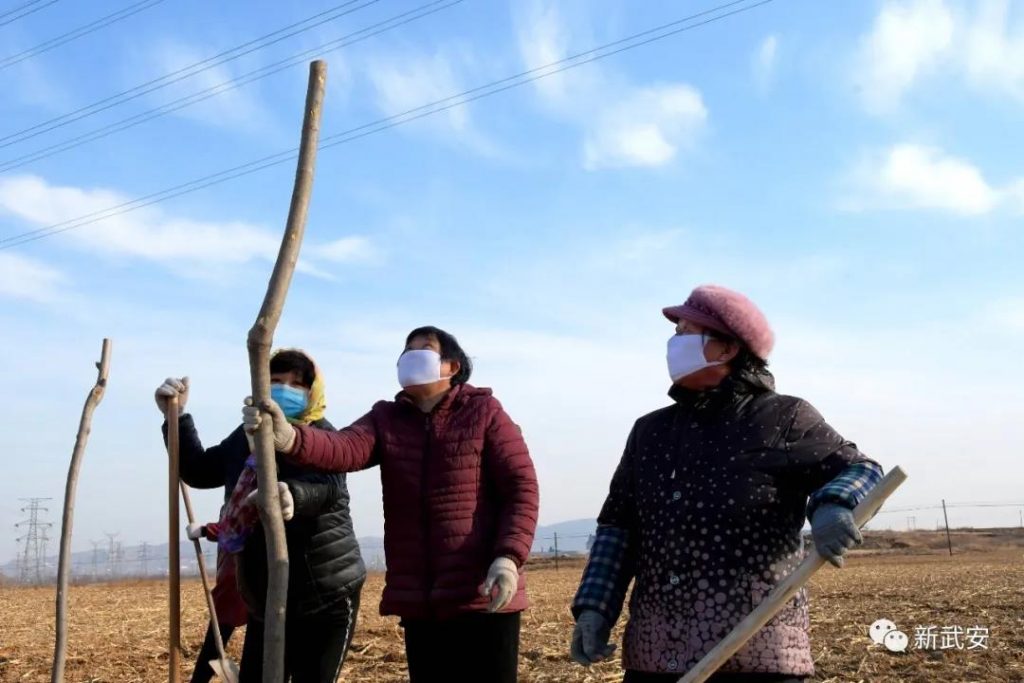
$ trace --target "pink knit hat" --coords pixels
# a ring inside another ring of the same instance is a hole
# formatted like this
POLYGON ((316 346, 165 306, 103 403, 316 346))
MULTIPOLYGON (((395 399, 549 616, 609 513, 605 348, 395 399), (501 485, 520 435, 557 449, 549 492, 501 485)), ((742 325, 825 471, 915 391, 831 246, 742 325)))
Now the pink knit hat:
POLYGON ((716 285, 704 285, 695 288, 684 304, 664 308, 663 313, 669 320, 675 323, 681 319, 695 323, 740 340, 757 356, 766 361, 774 346, 774 334, 766 318, 756 305, 745 296, 735 291, 716 285))

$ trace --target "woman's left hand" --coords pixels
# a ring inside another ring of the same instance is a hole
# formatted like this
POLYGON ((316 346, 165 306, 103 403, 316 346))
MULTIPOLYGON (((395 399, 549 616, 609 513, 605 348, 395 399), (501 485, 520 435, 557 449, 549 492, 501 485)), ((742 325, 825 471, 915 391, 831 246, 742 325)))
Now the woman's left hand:
POLYGON ((844 556, 848 549, 860 544, 862 540, 862 536, 856 524, 851 510, 841 505, 833 504, 822 504, 814 513, 811 520, 812 535, 817 552, 836 567, 843 568, 845 561, 844 556))
POLYGON ((490 566, 486 580, 480 587, 479 591, 482 596, 492 598, 487 611, 494 612, 501 610, 511 602, 517 591, 519 578, 518 569, 514 561, 506 557, 498 557, 490 566))

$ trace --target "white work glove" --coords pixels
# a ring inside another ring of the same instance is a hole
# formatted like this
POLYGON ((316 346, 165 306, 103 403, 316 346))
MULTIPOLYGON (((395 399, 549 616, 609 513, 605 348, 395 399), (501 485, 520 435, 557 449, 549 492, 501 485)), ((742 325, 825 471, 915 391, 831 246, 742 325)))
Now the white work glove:
POLYGON ((189 540, 200 540, 203 536, 203 525, 191 523, 186 526, 186 535, 189 540))
POLYGON ((170 398, 177 396, 178 400, 179 415, 184 414, 189 391, 189 381, 188 377, 183 377, 179 379, 173 378, 167 378, 157 389, 155 393, 155 400, 162 414, 166 417, 170 398))
POLYGON ((577 619, 572 639, 570 653, 573 660, 581 665, 586 666, 602 661, 611 656, 615 649, 615 644, 608 644, 611 629, 605 617, 595 610, 583 610, 577 619))
POLYGON ((479 589, 481 596, 492 598, 487 611, 494 612, 501 610, 511 602, 518 589, 519 572, 514 561, 506 557, 499 557, 491 563, 486 579, 479 589))
POLYGON ((242 411, 243 419, 243 428, 247 435, 252 435, 259 430, 264 415, 269 415, 272 420, 275 450, 287 454, 292 448, 295 438, 295 429, 288 421, 280 407, 272 399, 267 399, 262 410, 254 405, 251 397, 246 397, 242 411))
MULTIPOLYGON (((293 496, 287 483, 278 481, 278 489, 281 512, 283 520, 288 521, 294 517, 295 508, 293 496)), ((260 505, 259 490, 257 489, 248 494, 245 500, 246 504, 260 505)))

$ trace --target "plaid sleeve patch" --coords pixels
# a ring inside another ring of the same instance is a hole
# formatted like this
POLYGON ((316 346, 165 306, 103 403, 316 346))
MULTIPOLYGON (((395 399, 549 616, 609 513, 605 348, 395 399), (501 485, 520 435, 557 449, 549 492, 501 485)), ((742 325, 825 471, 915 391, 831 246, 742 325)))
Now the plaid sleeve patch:
POLYGON ((573 603, 573 611, 577 614, 583 610, 589 609, 598 611, 612 624, 616 621, 621 611, 633 572, 630 561, 630 540, 628 531, 614 526, 602 525, 598 527, 581 583, 573 603))
POLYGON ((860 503, 871 489, 879 482, 883 475, 882 467, 871 461, 865 461, 850 465, 843 469, 840 474, 819 489, 813 492, 809 498, 807 509, 808 520, 820 505, 827 503, 838 504, 853 509, 860 503))

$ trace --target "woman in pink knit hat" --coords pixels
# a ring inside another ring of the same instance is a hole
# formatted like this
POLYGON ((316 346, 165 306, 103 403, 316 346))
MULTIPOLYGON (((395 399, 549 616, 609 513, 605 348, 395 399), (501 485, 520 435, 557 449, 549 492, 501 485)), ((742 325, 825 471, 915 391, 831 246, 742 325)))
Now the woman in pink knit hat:
MULTIPOLYGON (((807 517, 818 553, 840 568, 847 549, 862 541, 851 511, 883 474, 880 466, 833 430, 806 400, 777 394, 767 363, 775 338, 762 312, 744 295, 716 285, 697 287, 684 304, 662 310, 676 328, 668 342, 667 359, 673 404, 638 419, 632 429, 600 515, 590 558, 572 607, 576 621, 571 650, 573 659, 586 666, 606 659, 615 648, 607 641, 633 583, 623 647, 624 683, 673 683, 689 670, 798 565, 803 556, 801 529, 807 517)), ((803 590, 709 680, 718 683, 802 681, 814 674, 808 631, 807 597, 803 590)))

